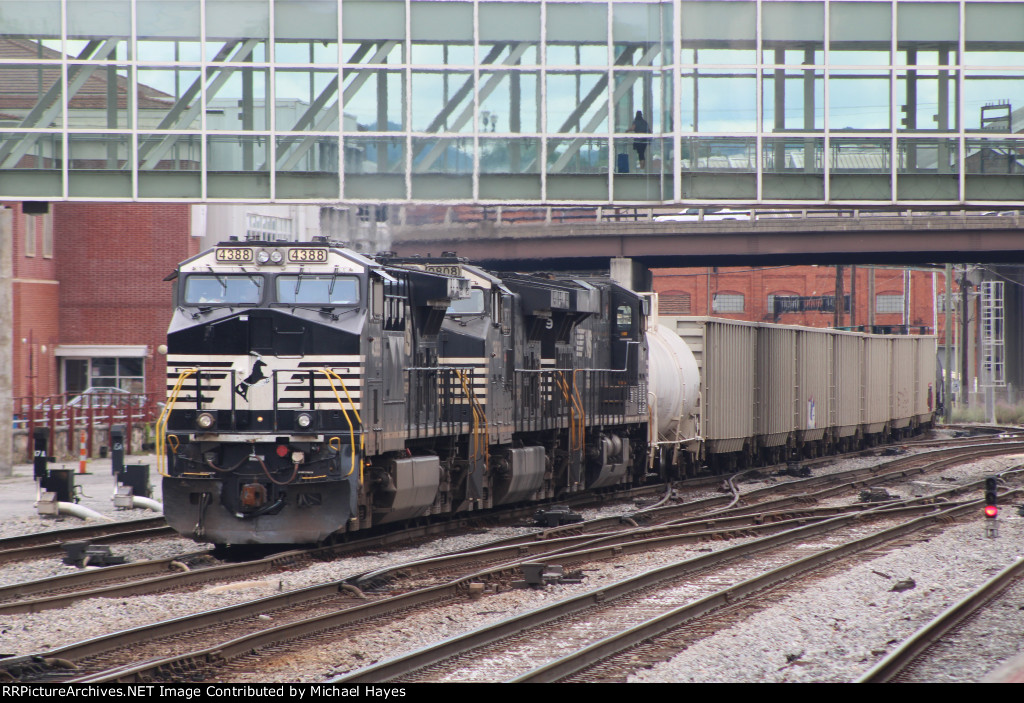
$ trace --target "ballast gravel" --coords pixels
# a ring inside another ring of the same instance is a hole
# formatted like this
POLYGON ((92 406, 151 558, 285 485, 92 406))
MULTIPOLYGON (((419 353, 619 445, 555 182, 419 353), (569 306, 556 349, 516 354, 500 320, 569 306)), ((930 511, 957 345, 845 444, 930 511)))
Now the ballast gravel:
MULTIPOLYGON (((1014 559, 1024 558, 1024 519, 1008 504, 1000 514, 1000 538, 985 538, 983 519, 949 528, 927 539, 854 565, 842 573, 817 578, 740 623, 705 638, 668 661, 657 663, 629 678, 637 682, 794 681, 838 682, 855 680, 896 645, 1014 559), (893 587, 912 580, 913 586, 904 590, 893 587)), ((339 560, 244 583, 214 585, 195 592, 120 599, 92 599, 64 609, 24 615, 0 615, 0 655, 45 652, 73 642, 190 613, 221 607, 390 565, 469 547, 523 531, 518 528, 501 528, 470 535, 440 539, 420 547, 339 560)), ((368 638, 356 646, 343 643, 311 653, 297 652, 250 673, 239 672, 232 681, 324 681, 339 674, 536 607, 553 600, 581 593, 665 564, 684 555, 721 549, 731 543, 717 542, 710 546, 652 553, 597 565, 579 586, 554 586, 542 591, 510 591, 405 619, 397 637, 368 638)), ((958 664, 949 664, 919 680, 976 681, 1009 655, 1024 650, 1024 608, 1003 607, 995 636, 981 637, 958 664), (986 655, 980 652, 984 644, 998 645, 999 652, 986 655)), ((1024 458, 998 457, 888 487, 904 497, 1005 470, 1024 458)), ((188 540, 164 539, 133 544, 132 558, 162 558, 203 547, 188 540)), ((3 584, 42 577, 39 562, 6 565, 0 577, 3 584)), ((0 520, 0 537, 39 531, 39 518, 0 520)), ((843 470, 884 459, 844 459, 814 474, 843 470)), ((148 516, 127 510, 114 518, 148 516)), ((604 506, 600 513, 633 510, 604 506)), ((752 482, 740 484, 741 491, 760 486, 752 482)), ((71 568, 49 566, 62 573, 71 568)))

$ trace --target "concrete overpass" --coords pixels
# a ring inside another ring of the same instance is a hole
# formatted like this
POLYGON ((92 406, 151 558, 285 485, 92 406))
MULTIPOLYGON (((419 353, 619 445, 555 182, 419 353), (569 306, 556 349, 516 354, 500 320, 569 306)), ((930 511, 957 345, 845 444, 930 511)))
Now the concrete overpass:
POLYGON ((853 211, 830 216, 768 216, 744 220, 688 222, 660 222, 652 219, 627 222, 599 221, 569 224, 499 224, 494 222, 406 227, 392 227, 389 248, 402 256, 437 254, 448 250, 495 270, 523 269, 570 270, 607 268, 609 258, 627 257, 650 268, 669 267, 788 264, 953 263, 1024 263, 1024 219, 1018 211, 1005 216, 964 213, 883 213, 859 214, 853 211))

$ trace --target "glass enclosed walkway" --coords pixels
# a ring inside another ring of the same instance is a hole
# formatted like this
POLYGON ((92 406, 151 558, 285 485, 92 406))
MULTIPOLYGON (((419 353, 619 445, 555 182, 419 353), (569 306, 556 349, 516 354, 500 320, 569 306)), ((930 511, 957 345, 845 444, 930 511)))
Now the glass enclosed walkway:
POLYGON ((949 0, 474 1, 380 0, 0 0, 0 198, 35 200, 282 201, 671 204, 676 203, 982 205, 1024 201, 1024 2, 949 0))

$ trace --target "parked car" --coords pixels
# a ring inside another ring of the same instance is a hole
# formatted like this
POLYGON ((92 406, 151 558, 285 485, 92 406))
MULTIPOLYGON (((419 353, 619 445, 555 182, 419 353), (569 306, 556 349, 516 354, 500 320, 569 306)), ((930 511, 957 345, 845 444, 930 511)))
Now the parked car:
MULTIPOLYGON (((112 407, 121 408, 131 406, 140 407, 145 404, 145 397, 137 394, 132 394, 120 388, 107 386, 94 386, 87 389, 67 402, 67 407, 81 410, 96 409, 104 409, 112 407)), ((36 410, 45 412, 51 408, 50 398, 36 405, 36 410)), ((64 405, 56 404, 53 409, 62 409, 64 405)))
POLYGON ((690 208, 673 215, 664 215, 653 217, 654 221, 661 222, 688 222, 711 221, 744 220, 750 220, 752 216, 751 210, 741 210, 726 208, 690 208))

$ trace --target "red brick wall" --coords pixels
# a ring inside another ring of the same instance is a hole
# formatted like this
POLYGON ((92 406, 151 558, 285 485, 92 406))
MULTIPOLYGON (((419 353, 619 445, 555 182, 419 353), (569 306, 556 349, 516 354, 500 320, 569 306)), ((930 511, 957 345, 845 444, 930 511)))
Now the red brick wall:
POLYGON ((164 343, 171 314, 171 283, 163 281, 179 262, 198 251, 198 243, 190 235, 190 206, 182 204, 131 204, 62 203, 54 205, 57 275, 60 281, 59 310, 60 342, 64 344, 106 344, 147 345, 149 353, 145 361, 146 393, 156 398, 164 394, 166 366, 165 358, 156 352, 157 346, 164 343))
MULTIPOLYGON (((767 302, 767 295, 819 296, 835 294, 835 268, 828 266, 795 266, 791 267, 744 267, 726 268, 656 269, 652 271, 654 292, 662 293, 689 293, 692 315, 712 315, 733 319, 762 322, 773 321, 767 302), (711 303, 716 293, 741 293, 744 297, 743 313, 712 313, 711 303)), ((924 271, 912 271, 909 325, 927 327, 929 332, 934 331, 932 274, 924 271)), ((875 295, 903 295, 903 270, 876 268, 875 273, 875 295)), ((778 323, 830 328, 834 321, 833 312, 782 313, 778 323)), ((868 269, 858 266, 855 301, 856 323, 862 326, 868 324, 868 269)), ((875 313, 875 325, 900 325, 903 321, 902 312, 875 313)), ((844 294, 850 295, 850 274, 847 266, 844 276, 844 294)), ((937 283, 940 293, 945 289, 941 275, 937 283)), ((845 314, 844 325, 850 325, 850 315, 845 314)), ((941 330, 943 320, 940 314, 938 322, 941 330)))
POLYGON ((21 203, 2 203, 13 210, 12 286, 13 310, 12 337, 12 391, 15 398, 32 394, 36 396, 56 393, 53 350, 59 339, 59 287, 57 279, 55 257, 44 257, 44 239, 45 217, 35 215, 35 256, 27 256, 27 217, 22 212, 21 203))

